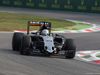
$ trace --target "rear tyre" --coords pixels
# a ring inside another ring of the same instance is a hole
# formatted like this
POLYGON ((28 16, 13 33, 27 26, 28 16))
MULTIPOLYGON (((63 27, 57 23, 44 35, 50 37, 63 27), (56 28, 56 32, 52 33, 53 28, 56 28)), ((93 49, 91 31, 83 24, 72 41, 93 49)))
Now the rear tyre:
POLYGON ((31 37, 26 35, 24 35, 21 40, 21 45, 20 54, 25 55, 29 55, 29 51, 31 46, 31 37))
POLYGON ((20 49, 21 39, 24 34, 24 33, 15 32, 13 35, 12 42, 12 50, 17 51, 21 50, 20 49))
POLYGON ((76 50, 76 46, 74 40, 72 39, 66 39, 64 45, 65 54, 65 58, 71 59, 75 57, 76 50))

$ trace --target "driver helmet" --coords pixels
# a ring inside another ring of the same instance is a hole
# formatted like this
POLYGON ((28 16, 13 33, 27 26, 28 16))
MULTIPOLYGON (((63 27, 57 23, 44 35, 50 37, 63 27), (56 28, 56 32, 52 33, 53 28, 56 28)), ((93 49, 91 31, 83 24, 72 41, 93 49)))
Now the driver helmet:
POLYGON ((49 33, 50 32, 46 29, 42 30, 41 34, 44 35, 48 35, 49 33))

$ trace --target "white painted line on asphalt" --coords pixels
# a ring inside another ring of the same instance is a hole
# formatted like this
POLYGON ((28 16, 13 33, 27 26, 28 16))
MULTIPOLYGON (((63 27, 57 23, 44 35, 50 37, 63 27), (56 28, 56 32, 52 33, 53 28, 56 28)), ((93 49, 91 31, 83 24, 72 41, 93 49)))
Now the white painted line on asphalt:
POLYGON ((85 73, 88 75, 100 75, 100 73, 85 73))
POLYGON ((0 33, 15 33, 12 31, 0 31, 0 33))

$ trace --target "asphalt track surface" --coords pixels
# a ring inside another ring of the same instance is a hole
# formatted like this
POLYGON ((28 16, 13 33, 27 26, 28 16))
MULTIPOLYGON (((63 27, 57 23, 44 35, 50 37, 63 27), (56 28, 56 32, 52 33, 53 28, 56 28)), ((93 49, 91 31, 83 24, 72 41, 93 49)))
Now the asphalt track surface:
MULTIPOLYGON (((12 50, 11 45, 12 37, 13 33, 6 33, 0 32, 0 75, 92 75, 100 75, 100 65, 98 65, 81 61, 79 61, 75 59, 66 59, 62 56, 55 56, 47 57, 39 55, 35 55, 28 56, 20 55, 19 52, 13 51, 12 50)), ((82 13, 70 12, 56 11, 38 10, 28 9, 14 8, 0 7, 0 11, 4 11, 16 13, 31 14, 44 16, 57 17, 55 18, 68 19, 77 20, 89 22, 93 23, 100 24, 99 19, 100 21, 100 14, 96 14, 82 13)), ((72 38, 75 39, 77 47, 77 51, 92 50, 100 50, 100 32, 95 32, 93 33, 71 33, 61 34, 59 35, 63 35, 68 38, 72 38)))

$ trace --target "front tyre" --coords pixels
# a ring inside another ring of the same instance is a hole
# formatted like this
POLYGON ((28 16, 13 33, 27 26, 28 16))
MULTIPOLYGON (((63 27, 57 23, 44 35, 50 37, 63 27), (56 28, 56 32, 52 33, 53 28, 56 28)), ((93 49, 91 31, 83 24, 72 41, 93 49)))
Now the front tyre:
POLYGON ((31 46, 31 37, 27 35, 24 35, 21 40, 21 45, 20 54, 25 55, 29 55, 29 51, 31 46))
POLYGON ((66 39, 64 45, 65 54, 65 58, 71 59, 75 57, 76 50, 76 46, 74 40, 72 39, 66 39))
POLYGON ((21 50, 20 49, 21 39, 23 37, 24 33, 16 32, 13 34, 12 43, 12 50, 17 51, 21 50))

